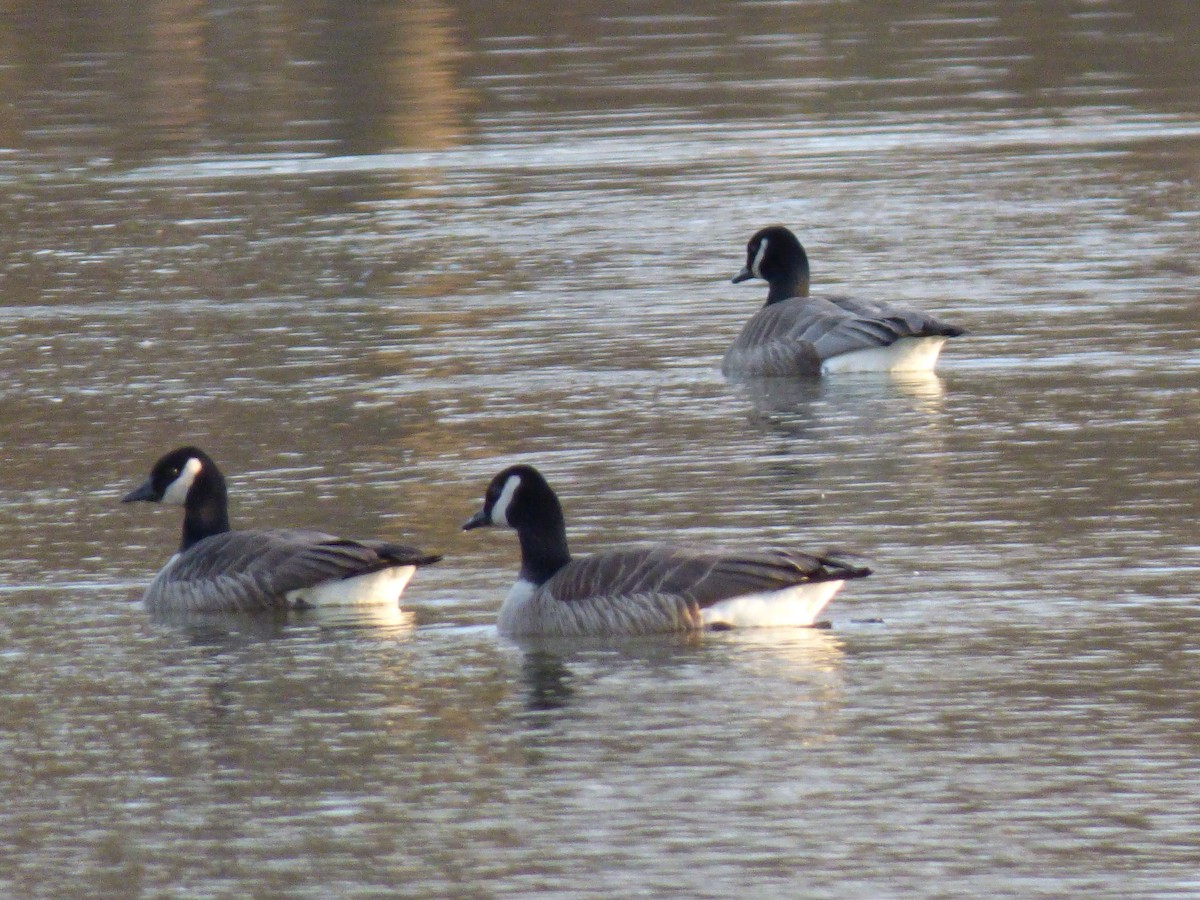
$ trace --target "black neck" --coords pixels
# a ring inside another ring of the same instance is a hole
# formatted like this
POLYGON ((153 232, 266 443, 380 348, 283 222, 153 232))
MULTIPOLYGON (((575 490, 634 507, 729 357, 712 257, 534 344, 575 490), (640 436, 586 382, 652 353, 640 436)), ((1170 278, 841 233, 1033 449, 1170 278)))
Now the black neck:
POLYGON ((216 479, 212 479, 202 485, 198 482, 193 488, 186 504, 180 553, 185 551, 200 541, 215 534, 220 534, 231 530, 227 509, 227 498, 224 480, 218 474, 216 479), (193 499, 196 494, 200 496, 193 499))
POLYGON ((801 266, 772 277, 769 283, 769 291, 765 306, 793 298, 809 296, 810 275, 807 260, 801 266))
POLYGON ((519 578, 540 586, 571 560, 568 546, 564 521, 560 509, 557 514, 544 517, 535 525, 526 524, 518 529, 522 560, 519 578))

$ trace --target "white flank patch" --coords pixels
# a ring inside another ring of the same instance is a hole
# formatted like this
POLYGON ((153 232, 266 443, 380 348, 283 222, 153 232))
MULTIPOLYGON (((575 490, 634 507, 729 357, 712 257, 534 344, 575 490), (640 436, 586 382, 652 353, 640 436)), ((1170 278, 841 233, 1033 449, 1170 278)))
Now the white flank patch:
POLYGON ((415 571, 415 566, 398 566, 341 580, 323 582, 313 586, 292 591, 285 597, 291 606, 301 601, 313 607, 388 604, 398 604, 400 596, 415 571))
POLYGON ((202 468, 201 460, 191 456, 185 464, 180 473, 164 492, 162 503, 184 506, 191 487, 202 468))
POLYGON ((933 370, 941 350, 947 339, 943 336, 927 337, 908 337, 899 339, 889 346, 860 350, 838 355, 824 361, 821 368, 822 374, 831 374, 865 372, 927 372, 933 370))
POLYGON ((839 580, 798 585, 777 591, 739 596, 718 603, 702 611, 702 620, 705 627, 717 624, 739 627, 810 626, 845 582, 839 580))
POLYGON ((491 521, 494 525, 503 526, 510 526, 507 517, 507 511, 515 494, 521 483, 521 478, 517 475, 510 475, 491 511, 491 521))
POLYGON ((764 238, 760 243, 759 248, 751 265, 751 270, 755 276, 761 279, 763 278, 760 267, 767 250, 768 240, 764 238))

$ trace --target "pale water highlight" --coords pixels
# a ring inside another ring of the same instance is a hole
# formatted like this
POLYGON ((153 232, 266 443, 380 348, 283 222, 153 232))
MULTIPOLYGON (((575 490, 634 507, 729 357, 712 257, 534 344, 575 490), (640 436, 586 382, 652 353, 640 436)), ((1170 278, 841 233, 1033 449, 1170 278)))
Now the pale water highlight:
POLYGON ((0 510, 7 542, 0 559, 0 776, 0 893, 16 896, 575 896, 1186 896, 1200 890, 1198 605, 1196 232, 1200 216, 1200 8, 1186 3, 799 3, 495 4, 430 1, 406 4, 80 7, 67 14, 34 6, 7 17, 0 164, 0 359, 0 510), (495 617, 518 564, 511 534, 458 534, 493 473, 514 462, 535 463, 560 490, 577 552, 644 540, 858 550, 875 574, 847 584, 821 615, 830 625, 619 642, 513 642, 496 635, 495 617), (231 473, 234 526, 305 527, 426 546, 446 560, 415 573, 400 611, 344 610, 259 619, 155 620, 135 601, 178 541, 177 510, 133 516, 118 500, 148 459, 184 442, 206 447, 231 473), (778 383, 726 382, 719 359, 761 299, 730 285, 749 233, 786 223, 810 250, 814 290, 894 299, 965 327, 926 377, 857 375, 778 383))

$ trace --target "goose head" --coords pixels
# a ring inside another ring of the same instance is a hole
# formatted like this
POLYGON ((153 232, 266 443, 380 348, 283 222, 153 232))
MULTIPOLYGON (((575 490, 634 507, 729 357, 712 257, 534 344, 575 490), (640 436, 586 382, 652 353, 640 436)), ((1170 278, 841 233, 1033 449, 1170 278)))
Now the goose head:
POLYGON ((808 296, 810 274, 808 258, 802 245, 790 230, 779 224, 760 229, 749 239, 745 266, 731 279, 735 284, 754 278, 759 278, 768 282, 769 286, 768 304, 795 297, 808 296))

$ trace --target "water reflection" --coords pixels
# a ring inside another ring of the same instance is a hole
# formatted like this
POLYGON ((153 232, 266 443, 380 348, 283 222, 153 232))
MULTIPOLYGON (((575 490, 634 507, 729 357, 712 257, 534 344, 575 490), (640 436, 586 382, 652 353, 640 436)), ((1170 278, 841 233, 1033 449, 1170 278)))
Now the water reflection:
POLYGON ((526 706, 532 713, 560 709, 569 703, 574 692, 570 684, 572 677, 571 671, 558 654, 547 650, 528 649, 524 654, 521 669, 522 679, 526 686, 526 706))
POLYGON ((917 2, 572 4, 251 2, 0 3, 0 256, 0 445, 0 517, 9 541, 0 561, 0 777, 6 785, 0 892, 14 896, 148 893, 313 894, 536 894, 592 885, 598 894, 923 895, 954 885, 965 894, 1144 896, 1186 893, 1195 886, 1197 744, 1195 578, 1197 571, 1195 240, 1200 5, 1134 0, 1058 3, 917 2), (455 528, 492 472, 518 457, 555 471, 580 549, 646 539, 731 545, 849 545, 867 551, 876 575, 847 587, 830 608, 833 629, 716 634, 677 644, 521 648, 497 639, 492 622, 515 563, 512 541, 459 542, 455 528), (339 533, 422 534, 456 552, 405 592, 419 624, 298 617, 254 623, 156 623, 127 601, 170 552, 174 531, 112 510, 112 493, 145 449, 186 439, 213 445, 256 485, 237 496, 236 520, 328 525, 339 533), (974 335, 947 352, 938 382, 855 379, 729 385, 716 365, 750 311, 727 287, 732 251, 762 222, 783 220, 812 232, 824 272, 970 325, 974 335))
POLYGON ((816 489, 833 480, 832 466, 868 466, 871 472, 858 475, 859 484, 872 483, 886 469, 907 460, 926 469, 916 481, 937 483, 942 479, 940 459, 951 430, 945 404, 945 387, 938 376, 897 378, 854 375, 811 379, 749 379, 735 384, 736 392, 751 404, 750 421, 772 439, 769 446, 775 451, 771 465, 789 467, 816 489), (823 470, 794 443, 798 441, 840 444, 842 451, 823 457, 823 470))
POLYGON ((879 376, 869 375, 843 375, 820 378, 783 378, 773 377, 740 379, 734 382, 738 391, 746 397, 757 412, 767 419, 775 418, 776 413, 795 420, 810 419, 821 410, 821 404, 845 407, 880 399, 911 400, 910 409, 932 416, 942 411, 941 400, 945 392, 943 380, 934 373, 907 373, 902 375, 879 376))
POLYGON ((314 630, 324 632, 369 629, 396 639, 402 639, 411 635, 416 626, 416 615, 412 611, 388 604, 376 604, 351 607, 316 608, 302 611, 282 610, 253 613, 224 613, 157 611, 148 614, 151 621, 157 626, 184 634, 192 644, 220 648, 242 647, 248 642, 270 641, 314 630))
POLYGON ((297 613, 297 623, 323 630, 340 629, 368 629, 379 630, 397 639, 409 637, 416 626, 416 612, 405 606, 403 597, 400 604, 375 604, 353 607, 338 607, 318 608, 297 613))
POLYGON ((1022 118, 1051 130, 1072 123, 1081 107, 1103 115, 1119 100, 1186 117, 1193 111, 1192 94, 1179 86, 1198 71, 1185 36, 1200 33, 1200 19, 1189 5, 1127 0, 1085 13, 1065 5, 1023 5, 1007 10, 929 0, 913 3, 769 4, 747 16, 742 5, 655 0, 632 14, 533 7, 518 17, 469 0, 415 0, 403 3, 303 1, 280 8, 258 1, 227 7, 202 0, 140 0, 115 10, 94 0, 69 7, 11 1, 5 4, 6 104, 0 118, 6 146, 81 160, 116 159, 127 165, 158 153, 257 152, 286 148, 333 154, 367 154, 400 148, 443 149, 465 143, 481 121, 518 133, 533 123, 610 127, 629 115, 684 122, 694 131, 719 120, 773 120, 798 115, 813 123, 858 120, 873 144, 943 139, 948 126, 967 113, 1002 132, 1022 118), (1134 38, 1156 46, 1152 61, 1127 51, 1134 38), (1167 20, 1178 40, 1155 40, 1167 20), (939 115, 937 130, 921 123, 939 115), (654 97, 637 102, 651 84, 654 97))
MULTIPOLYGON (((726 665, 730 660, 749 671, 769 672, 796 682, 821 683, 823 690, 835 685, 844 657, 843 641, 824 627, 743 629, 724 632, 688 632, 632 638, 601 638, 565 639, 548 637, 505 639, 522 650, 521 674, 525 687, 525 704, 530 713, 565 709, 577 700, 577 693, 586 692, 598 672, 632 667, 652 679, 672 680, 691 666, 726 665)), ((826 694, 822 703, 830 703, 832 695, 826 694)))
POLYGON ((166 632, 175 632, 183 635, 191 645, 219 651, 243 647, 249 643, 275 640, 284 636, 290 616, 286 609, 255 614, 154 612, 149 614, 150 621, 166 632))
POLYGON ((846 639, 824 626, 819 627, 770 629, 741 629, 721 633, 719 640, 737 653, 744 664, 752 666, 765 666, 777 671, 786 671, 793 677, 811 677, 818 679, 839 673, 845 662, 846 639))
POLYGON ((4 68, 11 102, 0 128, 14 139, 6 144, 53 156, 72 153, 72 145, 84 137, 90 159, 111 158, 125 166, 158 154, 270 149, 284 140, 290 147, 336 153, 369 153, 388 148, 447 148, 463 140, 470 95, 457 73, 461 42, 450 6, 437 0, 397 3, 358 2, 346 5, 311 0, 278 8, 257 2, 222 9, 205 0, 145 0, 122 6, 119 14, 101 3, 79 3, 68 13, 53 4, 11 3, 4 30, 14 64, 4 68))
POLYGON ((793 421, 793 433, 799 434, 803 432, 805 424, 814 422, 814 412, 822 398, 827 386, 827 379, 809 378, 744 378, 735 382, 737 392, 748 400, 760 421, 778 423, 785 419, 793 421))

